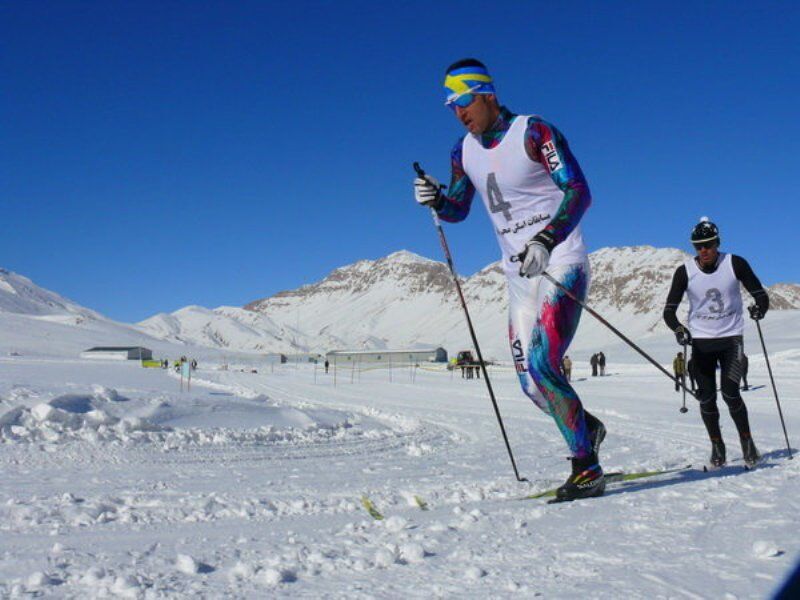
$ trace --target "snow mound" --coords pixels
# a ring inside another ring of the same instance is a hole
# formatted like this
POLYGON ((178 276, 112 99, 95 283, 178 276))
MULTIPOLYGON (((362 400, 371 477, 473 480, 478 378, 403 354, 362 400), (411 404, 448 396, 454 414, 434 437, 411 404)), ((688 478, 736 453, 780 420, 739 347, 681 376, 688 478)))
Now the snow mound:
POLYGON ((361 413, 309 406, 297 407, 279 405, 263 395, 218 399, 210 395, 183 399, 162 395, 156 397, 129 399, 112 388, 95 384, 90 392, 63 394, 48 399, 46 394, 21 387, 12 390, 12 402, 4 401, 0 415, 0 443, 47 443, 50 447, 65 442, 81 442, 94 444, 155 445, 162 452, 180 452, 199 447, 243 447, 274 448, 283 455, 290 453, 303 454, 311 446, 321 448, 314 453, 324 452, 325 447, 344 443, 357 445, 405 443, 412 447, 431 448, 429 435, 419 420, 369 409, 361 413))
POLYGON ((39 442, 59 443, 67 441, 138 443, 159 444, 164 451, 182 450, 188 447, 232 445, 257 446, 277 445, 282 446, 303 446, 338 441, 371 440, 376 441, 397 437, 399 433, 389 428, 362 428, 355 425, 352 418, 346 418, 334 423, 319 422, 301 411, 286 409, 273 409, 280 424, 243 429, 238 427, 173 427, 159 422, 160 418, 149 419, 136 416, 117 417, 104 410, 96 397, 73 394, 57 397, 29 408, 18 406, 0 415, 0 443, 39 442), (290 420, 294 421, 291 426, 285 423, 290 420))
POLYGON ((783 553, 773 541, 759 540, 753 543, 753 555, 757 558, 763 559, 772 558, 782 555, 783 553))
POLYGON ((104 404, 124 400, 115 390, 95 385, 94 394, 90 395, 78 394, 65 394, 29 407, 17 406, 0 415, 0 442, 48 442, 55 443, 68 440, 105 441, 125 441, 142 432, 164 431, 168 429, 138 417, 116 417, 103 408, 104 404))

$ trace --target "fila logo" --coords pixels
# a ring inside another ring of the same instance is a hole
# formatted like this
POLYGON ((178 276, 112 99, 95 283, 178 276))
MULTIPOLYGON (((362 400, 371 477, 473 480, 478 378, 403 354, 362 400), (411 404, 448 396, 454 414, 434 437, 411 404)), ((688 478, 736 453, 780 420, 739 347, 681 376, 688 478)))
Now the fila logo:
POLYGON ((515 339, 512 343, 512 349, 516 372, 519 374, 527 373, 527 369, 525 363, 525 356, 522 347, 520 339, 515 339))
POLYGON ((547 164, 548 169, 551 174, 561 169, 563 165, 559 156, 556 148, 552 140, 542 144, 542 152, 547 164))

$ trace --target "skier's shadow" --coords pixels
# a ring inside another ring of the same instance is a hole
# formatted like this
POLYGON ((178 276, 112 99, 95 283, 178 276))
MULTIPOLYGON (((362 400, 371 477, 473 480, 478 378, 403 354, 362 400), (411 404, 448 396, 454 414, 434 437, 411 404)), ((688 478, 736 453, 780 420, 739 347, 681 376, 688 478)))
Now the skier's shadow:
MULTIPOLYGON (((666 478, 655 481, 648 479, 638 481, 624 482, 605 491, 604 497, 625 493, 663 488, 682 483, 695 482, 718 477, 739 475, 748 472, 742 465, 729 465, 718 469, 705 471, 698 469, 690 469, 671 474, 666 478)), ((786 450, 780 449, 768 452, 762 455, 761 462, 755 470, 770 469, 780 466, 781 462, 771 462, 769 461, 789 458, 786 450)), ((741 458, 735 460, 741 463, 741 458)), ((793 454, 797 451, 792 449, 793 454)))

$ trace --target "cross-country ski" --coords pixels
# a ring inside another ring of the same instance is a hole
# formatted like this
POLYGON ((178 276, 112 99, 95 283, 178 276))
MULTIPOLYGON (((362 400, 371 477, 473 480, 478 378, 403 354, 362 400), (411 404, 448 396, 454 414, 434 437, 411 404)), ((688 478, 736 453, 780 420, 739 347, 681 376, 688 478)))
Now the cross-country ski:
MULTIPOLYGON (((621 471, 617 471, 605 474, 605 480, 607 485, 611 484, 637 480, 647 478, 662 476, 685 471, 691 469, 691 464, 683 467, 646 471, 642 472, 626 473, 621 471)), ((535 499, 556 497, 558 487, 547 490, 526 496, 524 499, 535 499)))

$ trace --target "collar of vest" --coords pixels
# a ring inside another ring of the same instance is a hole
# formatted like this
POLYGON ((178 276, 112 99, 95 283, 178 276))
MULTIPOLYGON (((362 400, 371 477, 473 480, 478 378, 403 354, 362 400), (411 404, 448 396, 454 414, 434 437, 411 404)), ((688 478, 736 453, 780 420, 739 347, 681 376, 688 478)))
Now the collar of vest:
POLYGON ((715 272, 721 263, 724 257, 723 253, 719 252, 716 262, 712 266, 708 267, 703 266, 699 261, 697 256, 694 257, 695 262, 700 271, 706 274, 711 274, 715 272))

